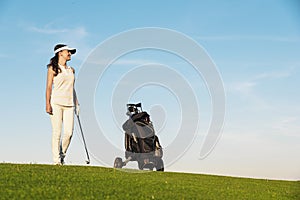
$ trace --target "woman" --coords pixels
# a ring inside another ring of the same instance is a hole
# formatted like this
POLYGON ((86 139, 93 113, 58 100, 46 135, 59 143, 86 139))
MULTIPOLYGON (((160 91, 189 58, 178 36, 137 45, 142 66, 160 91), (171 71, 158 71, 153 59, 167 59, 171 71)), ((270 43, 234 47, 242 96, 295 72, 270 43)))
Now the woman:
POLYGON ((67 62, 71 60, 71 55, 76 53, 76 49, 68 47, 67 45, 61 44, 57 44, 54 49, 55 56, 50 59, 50 62, 47 66, 48 70, 47 74, 46 95, 46 112, 50 115, 52 127, 52 151, 54 164, 59 165, 64 164, 64 159, 72 137, 74 124, 74 108, 76 105, 76 114, 79 115, 79 105, 74 88, 75 75, 75 70, 71 67, 67 65, 67 62), (63 124, 64 133, 61 139, 62 126, 63 124))

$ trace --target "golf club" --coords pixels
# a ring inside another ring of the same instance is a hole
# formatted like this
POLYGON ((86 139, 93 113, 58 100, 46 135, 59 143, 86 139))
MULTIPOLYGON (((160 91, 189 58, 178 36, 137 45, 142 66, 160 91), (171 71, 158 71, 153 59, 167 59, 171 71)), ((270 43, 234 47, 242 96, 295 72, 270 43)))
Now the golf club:
POLYGON ((78 122, 82 137, 85 149, 87 156, 86 164, 90 164, 90 160, 89 155, 86 144, 84 136, 82 129, 81 123, 80 120, 79 115, 76 115, 77 117, 78 122))

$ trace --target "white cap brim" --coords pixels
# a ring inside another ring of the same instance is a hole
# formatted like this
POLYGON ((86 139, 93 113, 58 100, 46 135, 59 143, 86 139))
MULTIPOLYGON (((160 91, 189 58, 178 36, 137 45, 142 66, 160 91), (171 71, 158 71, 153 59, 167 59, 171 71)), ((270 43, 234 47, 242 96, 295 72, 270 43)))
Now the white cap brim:
POLYGON ((54 51, 55 54, 63 50, 67 50, 71 52, 71 54, 75 54, 76 53, 76 49, 74 48, 72 48, 68 46, 64 46, 60 48, 59 48, 54 51))

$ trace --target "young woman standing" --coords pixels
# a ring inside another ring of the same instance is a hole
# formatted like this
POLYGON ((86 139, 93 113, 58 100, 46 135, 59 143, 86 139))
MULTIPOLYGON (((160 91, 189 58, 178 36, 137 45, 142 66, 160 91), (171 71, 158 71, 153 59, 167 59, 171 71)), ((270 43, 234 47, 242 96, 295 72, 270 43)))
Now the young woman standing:
POLYGON ((76 48, 71 48, 64 44, 59 44, 54 47, 55 56, 50 59, 50 62, 47 66, 48 70, 47 74, 46 95, 46 111, 50 116, 52 127, 52 149, 53 161, 55 165, 60 165, 64 164, 64 159, 71 140, 73 134, 74 122, 74 107, 76 107, 76 114, 79 115, 79 105, 74 87, 75 77, 75 70, 71 67, 67 65, 67 62, 71 60, 71 55, 76 53, 76 48), (64 131, 63 138, 61 133, 62 131, 62 125, 64 131))

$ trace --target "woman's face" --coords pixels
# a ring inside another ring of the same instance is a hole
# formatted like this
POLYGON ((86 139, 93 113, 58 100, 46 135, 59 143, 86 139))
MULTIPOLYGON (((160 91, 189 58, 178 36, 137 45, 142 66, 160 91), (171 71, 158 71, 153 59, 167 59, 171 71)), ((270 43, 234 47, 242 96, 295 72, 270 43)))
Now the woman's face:
POLYGON ((61 56, 67 61, 71 60, 71 52, 68 50, 62 50, 60 53, 61 56))

